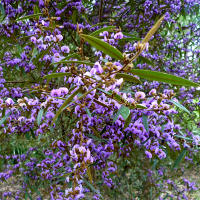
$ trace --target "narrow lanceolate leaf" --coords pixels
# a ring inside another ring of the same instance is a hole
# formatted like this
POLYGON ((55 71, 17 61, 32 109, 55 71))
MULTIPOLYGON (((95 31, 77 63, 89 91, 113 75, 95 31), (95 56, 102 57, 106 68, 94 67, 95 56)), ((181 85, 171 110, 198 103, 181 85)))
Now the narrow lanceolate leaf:
POLYGON ((40 109, 40 111, 38 113, 37 120, 37 124, 40 125, 44 111, 44 109, 40 109))
MULTIPOLYGON (((131 33, 123 32, 122 31, 123 35, 133 38, 133 37, 137 37, 138 33, 137 32, 131 33)), ((138 39, 139 39, 139 38, 138 37, 138 39)))
POLYGON ((21 17, 17 19, 16 20, 16 21, 20 21, 29 19, 33 18, 37 18, 37 17, 42 15, 42 13, 39 13, 35 14, 29 15, 22 17, 21 17))
POLYGON ((125 130, 129 125, 131 122, 131 116, 132 118, 131 112, 125 122, 124 127, 125 130))
POLYGON ((106 26, 108 27, 104 27, 102 28, 97 30, 90 34, 90 36, 99 36, 100 33, 106 31, 111 31, 115 28, 117 27, 113 26, 106 26))
POLYGON ((58 110, 56 114, 53 119, 52 124, 53 125, 58 117, 65 108, 73 99, 81 90, 81 88, 78 89, 72 94, 67 98, 69 99, 66 99, 66 100, 58 110))
POLYGON ((40 10, 38 6, 36 4, 33 9, 34 10, 34 14, 36 14, 40 13, 40 10))
POLYGON ((178 167, 185 155, 187 151, 187 149, 183 149, 182 152, 180 152, 179 156, 178 156, 173 165, 172 169, 174 169, 178 167))
POLYGON ((127 107, 123 105, 122 105, 116 114, 113 120, 114 123, 118 118, 120 114, 121 115, 125 121, 129 116, 130 114, 130 109, 127 107))
POLYGON ((80 61, 66 60, 61 60, 61 61, 53 63, 51 64, 67 64, 71 63, 78 64, 84 64, 93 66, 95 64, 87 61, 80 61))
POLYGON ((145 105, 141 104, 136 104, 136 108, 141 109, 147 109, 147 107, 145 105))
POLYGON ((192 139, 191 138, 179 135, 174 135, 174 137, 180 138, 185 140, 192 141, 194 140, 192 139))
POLYGON ((149 132, 149 127, 148 120, 148 116, 147 115, 143 115, 142 118, 143 124, 147 132, 149 132))
POLYGON ((0 121, 0 126, 4 123, 9 116, 10 116, 11 112, 7 113, 0 121))
POLYGON ((105 104, 98 100, 94 99, 93 101, 98 104, 104 107, 111 108, 109 106, 105 104))
POLYGON ((113 95, 112 94, 112 92, 110 91, 105 91, 104 89, 98 88, 96 89, 98 90, 109 96, 113 95))
POLYGON ((56 78, 68 76, 71 76, 73 74, 69 73, 51 73, 53 74, 46 75, 42 78, 45 79, 47 79, 56 78))
POLYGON ((128 37, 124 37, 126 38, 123 38, 119 40, 120 42, 125 41, 140 41, 140 38, 136 37, 130 37, 132 38, 128 37))
POLYGON ((87 172, 88 177, 91 184, 93 183, 93 180, 90 168, 89 166, 86 166, 87 172))
POLYGON ((100 22, 102 23, 98 23, 91 26, 92 27, 101 26, 106 24, 110 24, 110 22, 100 22))
POLYGON ((123 81, 134 82, 140 84, 141 84, 141 81, 133 76, 132 76, 128 74, 121 73, 117 73, 115 77, 117 79, 123 78, 125 80, 123 81))
POLYGON ((147 43, 158 29, 159 28, 161 24, 164 19, 165 16, 162 16, 150 30, 142 41, 143 44, 147 43))
POLYGON ((154 63, 150 60, 145 57, 141 56, 139 57, 142 62, 147 64, 150 65, 154 66, 154 63))
POLYGON ((107 43, 99 39, 89 35, 81 34, 80 36, 86 41, 96 48, 97 49, 101 51, 107 55, 108 55, 113 58, 120 60, 123 60, 123 55, 119 50, 107 43))
POLYGON ((77 53, 74 53, 70 54, 63 59, 62 58, 62 62, 64 60, 69 60, 71 58, 75 58, 80 59, 82 57, 77 53))
POLYGON ((32 52, 32 58, 31 58, 29 63, 34 59, 35 59, 38 53, 38 52, 37 48, 34 48, 32 52))
POLYGON ((88 116, 90 119, 92 116, 92 115, 89 109, 86 107, 85 109, 88 116))
POLYGON ((189 114, 191 114, 190 111, 178 102, 173 100, 169 100, 169 101, 182 110, 188 113, 189 114))
POLYGON ((1 16, 5 16, 5 10, 1 2, 0 4, 0 8, 1 16))
POLYGON ((33 63, 36 64, 39 62, 39 59, 43 59, 44 56, 49 53, 49 52, 53 45, 52 44, 45 50, 40 52, 36 57, 36 58, 33 59, 33 63))
POLYGON ((91 184, 85 179, 83 180, 84 182, 91 190, 92 191, 100 196, 100 198, 104 199, 98 190, 94 188, 95 187, 91 184))
POLYGON ((131 72, 131 73, 145 79, 152 81, 156 81, 168 83, 175 85, 188 86, 199 87, 200 85, 189 80, 179 77, 162 72, 153 71, 149 70, 133 69, 129 71, 131 72))

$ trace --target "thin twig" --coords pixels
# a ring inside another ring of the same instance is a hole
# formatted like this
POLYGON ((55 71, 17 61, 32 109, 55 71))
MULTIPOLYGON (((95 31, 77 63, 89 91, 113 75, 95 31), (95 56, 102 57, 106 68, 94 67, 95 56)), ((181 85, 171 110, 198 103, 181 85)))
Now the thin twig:
POLYGON ((102 14, 103 8, 104 0, 101 0, 99 8, 99 22, 101 22, 102 18, 102 14))
POLYGON ((11 84, 22 83, 38 83, 35 81, 7 81, 3 84, 9 83, 11 84))

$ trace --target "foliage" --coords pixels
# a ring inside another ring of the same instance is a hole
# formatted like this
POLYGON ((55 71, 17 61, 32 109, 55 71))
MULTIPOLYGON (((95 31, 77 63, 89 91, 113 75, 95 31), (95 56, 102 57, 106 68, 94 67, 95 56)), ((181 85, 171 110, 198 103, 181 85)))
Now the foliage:
POLYGON ((0 133, 1 137, 0 146, 0 182, 5 182, 14 177, 18 180, 19 190, 12 192, 0 192, 1 198, 30 199, 127 199, 165 199, 169 198, 186 199, 191 198, 190 193, 197 189, 195 184, 186 179, 177 179, 177 174, 184 178, 184 173, 199 162, 199 118, 200 114, 199 99, 199 25, 199 7, 198 0, 146 1, 108 1, 72 0, 74 1, 26 0, 22 1, 2 0, 0 4, 1 37, 0 62, 0 133))

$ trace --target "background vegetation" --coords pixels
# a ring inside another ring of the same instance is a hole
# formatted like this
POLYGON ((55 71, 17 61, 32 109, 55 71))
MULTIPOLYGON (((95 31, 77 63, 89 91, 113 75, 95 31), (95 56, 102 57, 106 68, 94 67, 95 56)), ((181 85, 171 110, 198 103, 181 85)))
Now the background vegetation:
POLYGON ((200 161, 199 152, 200 109, 199 96, 200 54, 199 43, 200 29, 199 0, 139 0, 135 1, 107 0, 92 1, 88 0, 59 0, 55 1, 47 0, 32 1, 1 0, 0 5, 0 47, 0 177, 0 199, 139 199, 143 200, 166 199, 198 199, 199 179, 193 180, 200 161))

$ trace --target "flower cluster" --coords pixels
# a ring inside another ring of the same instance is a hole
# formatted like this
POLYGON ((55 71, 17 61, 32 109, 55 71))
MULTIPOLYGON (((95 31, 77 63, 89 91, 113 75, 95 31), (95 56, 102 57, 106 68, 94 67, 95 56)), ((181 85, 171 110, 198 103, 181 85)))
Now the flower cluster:
POLYGON ((189 192, 196 190, 195 184, 186 179, 183 180, 184 190, 178 189, 174 181, 168 178, 162 167, 162 162, 166 162, 166 166, 171 165, 175 158, 171 154, 179 158, 175 159, 174 169, 178 160, 192 160, 193 156, 197 154, 196 148, 200 141, 200 136, 194 133, 194 127, 199 126, 194 119, 194 112, 188 120, 193 122, 191 128, 189 123, 180 120, 188 110, 199 110, 199 93, 193 86, 189 91, 186 87, 168 85, 156 82, 147 82, 130 73, 132 68, 143 69, 150 69, 154 71, 165 71, 181 77, 189 78, 195 82, 199 82, 198 67, 194 69, 194 65, 198 59, 199 53, 195 45, 199 45, 199 29, 196 23, 183 24, 181 18, 197 10, 198 0, 191 1, 187 0, 160 1, 140 0, 133 5, 131 1, 97 1, 87 2, 78 0, 68 1, 58 1, 40 0, 22 1, 2 0, 0 4, 1 8, 1 23, 0 28, 2 48, 0 59, 0 133, 2 137, 0 152, 0 157, 3 161, 3 167, 0 173, 0 182, 4 182, 14 176, 19 175, 22 183, 21 189, 13 194, 8 191, 0 194, 4 198, 13 196, 17 199, 22 199, 34 192, 42 194, 36 198, 40 199, 46 195, 48 199, 81 199, 94 192, 93 199, 98 199, 102 196, 99 191, 102 184, 107 188, 116 189, 118 185, 114 182, 119 170, 123 169, 132 168, 134 172, 146 175, 144 187, 144 192, 138 192, 140 198, 150 194, 149 184, 156 188, 155 197, 160 197, 171 188, 176 192, 169 197, 185 198, 189 192), (107 48, 104 52, 97 44, 94 49, 85 41, 83 35, 92 32, 102 42, 123 51, 123 60, 116 59, 119 52, 111 54, 107 48), (148 43, 137 43, 152 26, 162 14, 165 14, 165 25, 169 28, 164 28, 154 35, 148 43), (42 188, 32 189, 40 183, 47 187, 46 192, 42 188), (184 110, 179 111, 176 106, 184 110), (175 18, 180 15, 180 19, 175 18), (179 104, 179 99, 183 105, 179 104))

